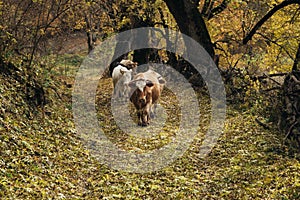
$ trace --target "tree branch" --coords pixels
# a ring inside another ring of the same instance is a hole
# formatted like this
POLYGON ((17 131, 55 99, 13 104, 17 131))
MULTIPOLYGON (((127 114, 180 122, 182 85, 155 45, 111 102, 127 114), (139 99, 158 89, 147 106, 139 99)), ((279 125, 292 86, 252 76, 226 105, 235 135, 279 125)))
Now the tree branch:
POLYGON ((291 55, 288 51, 284 46, 279 44, 278 42, 271 39, 265 35, 264 35, 261 33, 256 33, 261 36, 266 40, 269 42, 274 44, 278 46, 282 49, 283 49, 283 50, 289 57, 289 58, 293 59, 293 55, 292 57, 291 55))
POLYGON ((252 38, 253 36, 260 27, 271 17, 279 10, 287 6, 292 4, 296 4, 300 5, 300 0, 286 0, 272 8, 262 19, 258 22, 257 23, 252 29, 249 33, 243 40, 243 44, 247 44, 252 38))
POLYGON ((230 1, 231 0, 223 0, 221 4, 214 8, 210 11, 209 12, 207 18, 209 20, 220 13, 226 9, 230 1))
POLYGON ((208 11, 209 5, 211 4, 211 0, 205 0, 204 3, 203 7, 202 8, 201 13, 204 17, 208 11))
POLYGON ((255 121, 261 126, 265 129, 268 130, 270 130, 270 127, 266 124, 262 122, 257 118, 255 118, 255 121))

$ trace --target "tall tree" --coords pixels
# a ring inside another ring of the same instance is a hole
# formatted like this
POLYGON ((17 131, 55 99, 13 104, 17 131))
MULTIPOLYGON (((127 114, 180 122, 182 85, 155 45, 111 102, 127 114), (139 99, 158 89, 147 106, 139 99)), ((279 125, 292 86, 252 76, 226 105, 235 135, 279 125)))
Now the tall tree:
POLYGON ((198 8, 199 2, 199 0, 175 0, 177 1, 171 0, 164 0, 164 1, 167 5, 170 11, 174 17, 181 32, 191 37, 203 46, 212 58, 213 58, 215 54, 212 42, 204 20, 198 8))

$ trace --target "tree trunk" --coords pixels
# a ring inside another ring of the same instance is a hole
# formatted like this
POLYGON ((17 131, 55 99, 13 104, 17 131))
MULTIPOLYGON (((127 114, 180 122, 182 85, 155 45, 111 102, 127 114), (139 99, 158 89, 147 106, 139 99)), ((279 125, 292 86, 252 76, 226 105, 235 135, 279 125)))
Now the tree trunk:
POLYGON ((131 42, 131 36, 129 35, 124 35, 124 37, 120 37, 118 34, 117 39, 117 43, 115 49, 114 56, 113 54, 112 62, 109 67, 109 73, 111 77, 113 70, 116 66, 118 62, 119 62, 123 59, 127 59, 128 58, 128 51, 130 48, 131 42), (124 54, 124 52, 127 52, 127 53, 124 54), (122 54, 121 55, 121 56, 118 55, 122 54))
POLYGON ((286 135, 285 139, 290 138, 296 139, 298 147, 300 147, 300 71, 298 71, 298 67, 300 60, 300 43, 299 43, 297 52, 295 58, 294 63, 292 68, 292 72, 288 74, 285 78, 284 83, 282 87, 282 101, 281 116, 278 124, 280 129, 284 131, 286 135))
POLYGON ((95 48, 94 41, 95 40, 94 35, 92 32, 87 32, 87 37, 88 49, 88 53, 89 53, 95 48))
POLYGON ((91 15, 89 18, 86 14, 85 19, 85 20, 87 27, 86 33, 87 35, 87 39, 88 49, 88 53, 89 53, 95 48, 94 41, 95 40, 94 35, 92 28, 92 19, 91 15))
POLYGON ((282 89, 282 100, 281 117, 278 124, 280 129, 286 134, 285 139, 290 138, 295 139, 297 142, 298 147, 300 147, 300 72, 298 71, 292 71, 291 73, 286 76, 282 89))
MULTIPOLYGON (((213 45, 204 20, 201 15, 201 14, 198 9, 198 1, 178 0, 164 0, 175 19, 179 28, 182 33, 187 35, 191 37, 200 44, 202 45, 202 46, 208 53, 213 59, 215 55, 213 45)), ((188 44, 185 45, 188 46, 188 44)))
MULTIPOLYGON (((136 49, 138 50, 134 50, 133 59, 133 61, 138 63, 138 65, 142 65, 148 63, 151 50, 152 49, 136 49)), ((138 28, 151 26, 150 22, 147 19, 146 21, 143 19, 137 16, 132 16, 131 19, 132 29, 138 28)), ((144 38, 140 38, 138 35, 134 35, 135 41, 135 43, 140 44, 145 42, 144 38)), ((146 37, 146 41, 149 41, 149 34, 147 39, 146 37)), ((151 32, 147 33, 150 34, 150 33, 151 32)), ((145 70, 147 69, 142 69, 145 70)))

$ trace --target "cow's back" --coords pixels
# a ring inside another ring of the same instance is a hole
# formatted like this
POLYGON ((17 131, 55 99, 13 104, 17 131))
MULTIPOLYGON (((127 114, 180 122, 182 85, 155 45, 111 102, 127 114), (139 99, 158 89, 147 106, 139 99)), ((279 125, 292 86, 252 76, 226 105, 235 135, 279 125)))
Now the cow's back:
POLYGON ((161 75, 156 72, 152 70, 149 70, 144 73, 143 74, 146 80, 149 80, 153 82, 154 83, 159 84, 159 80, 158 82, 159 77, 161 77, 161 75))
POLYGON ((153 88, 152 89, 152 93, 151 91, 152 95, 152 103, 156 103, 159 98, 161 94, 162 89, 161 88, 160 84, 154 84, 153 88))

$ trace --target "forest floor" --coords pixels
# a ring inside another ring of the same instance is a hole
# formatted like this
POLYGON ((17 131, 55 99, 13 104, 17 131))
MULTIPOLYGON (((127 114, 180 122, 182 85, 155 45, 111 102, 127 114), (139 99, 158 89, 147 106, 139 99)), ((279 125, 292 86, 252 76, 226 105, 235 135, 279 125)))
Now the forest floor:
MULTIPOLYGON (((258 116, 251 108, 240 110, 228 105, 224 130, 217 143, 209 154, 203 158, 199 157, 198 152, 209 123, 210 107, 209 98, 202 93, 198 92, 200 112, 201 114, 199 131, 185 153, 169 165, 155 172, 143 173, 124 172, 112 169, 98 161, 83 144, 75 128, 72 112, 72 85, 74 78, 74 74, 55 76, 52 87, 46 92, 50 102, 46 105, 46 112, 44 116, 41 109, 31 107, 27 102, 24 92, 24 86, 10 76, 0 73, 0 147, 0 199, 7 199, 300 199, 300 154, 294 151, 283 142, 283 136, 273 127, 269 130, 263 129, 255 120, 258 116)), ((160 113, 166 115, 167 120, 162 131, 148 139, 140 139, 125 133, 112 121, 112 114, 110 108, 110 99, 112 88, 112 82, 110 78, 104 78, 98 88, 96 97, 97 115, 100 125, 109 139, 122 149, 132 152, 144 152, 167 145, 175 134, 179 113, 173 93, 166 89, 163 93, 159 103, 166 111, 160 113)), ((138 130, 150 128, 154 131, 158 122, 154 121, 147 127, 139 128, 138 130)), ((129 105, 130 114, 134 115, 132 106, 129 105)))

